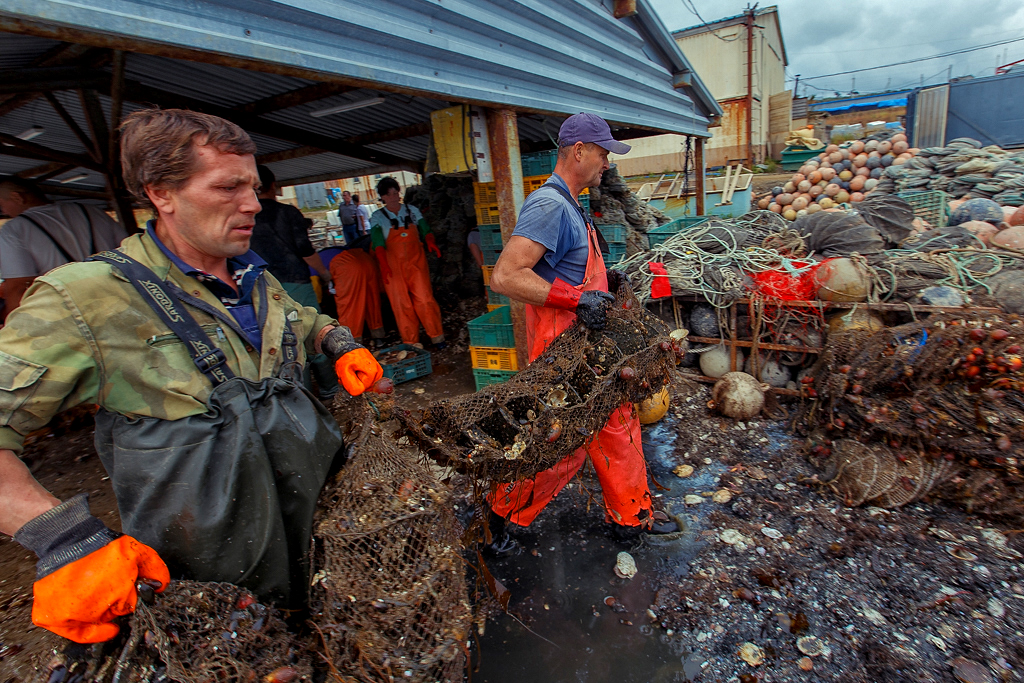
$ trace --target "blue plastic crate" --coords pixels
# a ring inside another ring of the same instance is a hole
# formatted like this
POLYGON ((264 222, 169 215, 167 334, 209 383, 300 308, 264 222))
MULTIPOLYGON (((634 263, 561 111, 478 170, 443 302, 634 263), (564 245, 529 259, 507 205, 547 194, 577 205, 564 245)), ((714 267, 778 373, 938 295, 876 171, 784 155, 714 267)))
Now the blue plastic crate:
POLYGON ((482 247, 481 248, 484 258, 484 264, 492 266, 495 265, 501 252, 501 247, 482 247))
POLYGON ((609 253, 605 258, 606 265, 616 264, 625 258, 626 254, 626 244, 609 244, 609 253))
POLYGON ((651 248, 664 242, 670 237, 685 229, 691 228, 699 225, 709 220, 708 216, 698 216, 696 217, 686 217, 678 218, 668 223, 649 230, 647 233, 651 248))
POLYGON ((405 350, 412 354, 404 359, 387 365, 382 365, 383 376, 392 379, 393 383, 397 384, 412 380, 432 373, 431 362, 431 355, 427 351, 408 344, 399 344, 379 351, 374 356, 381 359, 390 352, 405 350))
MULTIPOLYGON (((515 339, 509 309, 507 305, 469 321, 468 326, 471 345, 493 347, 515 347, 515 339)), ((489 301, 492 294, 488 289, 488 295, 489 301)), ((495 300, 490 303, 497 303, 495 300)))
POLYGON ((555 149, 521 155, 522 167, 522 172, 523 176, 549 175, 553 172, 557 159, 558 151, 555 149))
POLYGON ((579 195, 578 200, 581 206, 585 211, 590 212, 590 197, 588 193, 584 195, 579 195))
MULTIPOLYGON (((490 304, 503 305, 507 305, 511 302, 507 296, 495 292, 488 286, 486 287, 488 302, 490 304)), ((506 346, 502 344, 480 344, 478 345, 491 346, 506 346)), ((514 347, 514 343, 509 345, 514 347)), ((474 345, 477 345, 474 341, 474 345)))
POLYGON ((473 371, 477 391, 486 386, 505 382, 517 373, 515 371, 493 370, 474 368, 473 371))
POLYGON ((600 224, 595 226, 601 233, 609 244, 613 243, 620 244, 624 244, 626 240, 626 226, 619 224, 600 224))
POLYGON ((500 224, 477 225, 480 236, 481 248, 488 247, 501 249, 503 245, 500 224))

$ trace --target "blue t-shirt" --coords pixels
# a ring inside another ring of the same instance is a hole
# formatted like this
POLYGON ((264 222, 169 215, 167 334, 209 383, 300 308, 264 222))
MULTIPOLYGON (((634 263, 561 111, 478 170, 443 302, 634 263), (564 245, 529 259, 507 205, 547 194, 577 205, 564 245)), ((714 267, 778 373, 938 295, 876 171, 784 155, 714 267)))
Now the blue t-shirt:
POLYGON ((557 174, 553 174, 546 183, 528 196, 522 207, 513 235, 521 236, 543 245, 548 250, 533 268, 534 272, 548 282, 553 282, 557 278, 575 286, 582 284, 585 278, 589 247, 586 224, 578 209, 565 197, 550 185, 557 185, 569 192, 568 186, 557 174))
POLYGON ((224 305, 236 321, 251 345, 261 351, 262 333, 252 297, 254 287, 266 268, 266 263, 253 251, 227 259, 227 266, 239 291, 239 293, 217 277, 188 264, 175 254, 157 237, 153 221, 148 221, 146 229, 148 234, 174 265, 187 275, 195 278, 204 284, 224 305))

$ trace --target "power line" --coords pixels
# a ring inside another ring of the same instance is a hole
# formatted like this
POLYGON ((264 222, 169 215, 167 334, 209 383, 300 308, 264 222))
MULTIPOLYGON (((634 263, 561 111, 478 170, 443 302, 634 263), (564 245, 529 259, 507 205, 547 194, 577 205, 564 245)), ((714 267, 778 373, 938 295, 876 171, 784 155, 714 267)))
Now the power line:
POLYGON ((1016 38, 948 52, 921 58, 914 59, 888 64, 851 70, 818 76, 803 78, 804 81, 813 80, 857 73, 891 67, 904 65, 941 58, 947 57, 1021 41, 1024 41, 1024 37, 1016 38))
MULTIPOLYGON (((709 24, 698 12, 692 0, 683 0, 684 6, 692 13, 696 16, 701 23, 697 28, 708 25, 709 24)), ((724 38, 717 33, 718 29, 714 29, 709 32, 723 42, 733 42, 739 39, 739 34, 731 38, 724 38)))

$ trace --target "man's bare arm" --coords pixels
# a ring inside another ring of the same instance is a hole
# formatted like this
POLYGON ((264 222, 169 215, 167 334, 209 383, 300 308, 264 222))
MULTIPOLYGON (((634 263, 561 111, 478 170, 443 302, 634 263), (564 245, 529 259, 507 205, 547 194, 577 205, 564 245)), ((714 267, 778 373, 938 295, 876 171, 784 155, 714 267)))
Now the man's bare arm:
POLYGON ((0 533, 12 536, 28 521, 59 505, 61 501, 50 494, 35 480, 25 465, 12 450, 0 449, 0 533))
POLYGON ((547 250, 542 244, 521 236, 512 236, 503 249, 491 277, 490 286, 492 290, 516 300, 536 305, 544 305, 552 285, 532 271, 534 265, 543 257, 547 250))

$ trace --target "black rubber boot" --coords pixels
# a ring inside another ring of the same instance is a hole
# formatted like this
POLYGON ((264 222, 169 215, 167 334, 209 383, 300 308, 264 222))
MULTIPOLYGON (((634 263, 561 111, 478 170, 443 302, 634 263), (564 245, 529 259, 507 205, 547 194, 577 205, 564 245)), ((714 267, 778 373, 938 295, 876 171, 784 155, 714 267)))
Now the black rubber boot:
POLYGON ((493 557, 506 557, 519 554, 522 546, 507 532, 507 521, 487 507, 487 521, 492 540, 492 542, 484 545, 484 552, 493 557))

